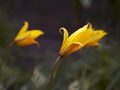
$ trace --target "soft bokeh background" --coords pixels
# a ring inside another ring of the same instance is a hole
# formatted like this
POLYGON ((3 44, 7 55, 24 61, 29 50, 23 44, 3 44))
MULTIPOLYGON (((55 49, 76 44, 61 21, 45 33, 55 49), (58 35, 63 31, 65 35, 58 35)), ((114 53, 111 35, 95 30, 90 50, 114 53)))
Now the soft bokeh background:
POLYGON ((62 35, 58 31, 60 27, 66 27, 71 34, 73 32, 87 23, 90 22, 92 23, 95 29, 103 29, 109 33, 101 42, 101 47, 99 48, 95 47, 85 48, 65 58, 63 63, 61 67, 61 72, 59 76, 55 85, 54 90, 120 90, 120 49, 119 45, 120 33, 120 0, 0 0, 0 56, 5 51, 5 47, 7 47, 11 41, 13 41, 17 33, 22 26, 24 21, 28 21, 30 25, 29 29, 40 29, 44 31, 45 35, 37 39, 40 43, 40 49, 34 45, 29 46, 22 48, 15 46, 10 49, 4 57, 3 55, 4 62, 1 66, 0 73, 0 90, 46 90, 46 86, 49 74, 53 64, 58 55, 58 54, 62 40, 62 35))

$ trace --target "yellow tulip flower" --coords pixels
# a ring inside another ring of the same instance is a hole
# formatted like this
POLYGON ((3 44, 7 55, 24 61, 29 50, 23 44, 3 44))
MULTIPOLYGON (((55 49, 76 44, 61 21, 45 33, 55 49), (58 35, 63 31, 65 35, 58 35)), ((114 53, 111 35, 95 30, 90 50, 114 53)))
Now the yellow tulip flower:
POLYGON ((16 37, 15 37, 14 41, 17 45, 22 47, 25 46, 33 44, 35 44, 39 45, 39 44, 35 39, 39 37, 39 36, 45 34, 40 30, 31 30, 27 31, 28 29, 29 24, 27 23, 29 22, 25 21, 23 26, 20 30, 16 37))
POLYGON ((105 32, 102 30, 95 30, 93 29, 91 24, 89 22, 88 24, 79 29, 69 36, 67 29, 63 28, 60 28, 60 32, 63 32, 64 33, 63 38, 63 40, 61 48, 59 53, 61 57, 67 56, 68 55, 72 53, 77 51, 86 46, 94 46, 99 45, 99 41, 108 33, 106 32, 105 32))

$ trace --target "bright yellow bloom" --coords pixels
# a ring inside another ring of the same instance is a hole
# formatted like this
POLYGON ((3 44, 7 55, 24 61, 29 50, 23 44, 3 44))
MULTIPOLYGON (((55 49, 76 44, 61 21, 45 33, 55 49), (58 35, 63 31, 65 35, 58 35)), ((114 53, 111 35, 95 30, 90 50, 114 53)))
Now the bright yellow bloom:
POLYGON ((39 36, 45 34, 40 30, 32 30, 28 31, 27 32, 28 28, 29 25, 27 21, 25 21, 23 26, 20 30, 16 37, 15 36, 15 40, 14 40, 17 45, 22 47, 25 46, 33 44, 35 44, 39 45, 39 44, 35 39, 39 37, 39 36))
POLYGON ((61 48, 59 53, 61 57, 67 56, 68 55, 79 50, 80 49, 86 46, 94 46, 99 45, 99 42, 107 33, 102 30, 95 30, 93 29, 91 24, 89 22, 88 24, 79 29, 69 36, 68 33, 68 31, 64 28, 60 28, 60 32, 63 32, 64 33, 63 38, 63 40, 61 48))

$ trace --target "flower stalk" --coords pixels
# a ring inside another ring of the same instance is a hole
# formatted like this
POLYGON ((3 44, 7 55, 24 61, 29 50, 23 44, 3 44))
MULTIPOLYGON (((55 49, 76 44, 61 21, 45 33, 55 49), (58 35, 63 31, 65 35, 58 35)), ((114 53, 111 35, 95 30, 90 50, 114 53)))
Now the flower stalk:
POLYGON ((62 59, 61 56, 57 56, 59 57, 57 58, 55 63, 54 64, 49 78, 48 85, 48 90, 52 90, 57 78, 60 67, 61 63, 62 63, 62 59))
POLYGON ((5 49, 0 58, 0 70, 4 62, 3 58, 13 46, 15 43, 13 42, 11 42, 5 49))

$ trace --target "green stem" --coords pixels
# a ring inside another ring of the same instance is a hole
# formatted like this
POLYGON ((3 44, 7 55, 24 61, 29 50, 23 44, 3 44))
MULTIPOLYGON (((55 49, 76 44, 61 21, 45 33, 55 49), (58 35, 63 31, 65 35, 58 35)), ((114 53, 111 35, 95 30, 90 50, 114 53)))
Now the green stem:
POLYGON ((60 66, 62 62, 62 60, 60 56, 59 55, 55 62, 52 69, 49 79, 48 84, 48 90, 52 90, 54 85, 56 81, 57 76, 59 71, 60 66))
POLYGON ((0 70, 2 66, 2 65, 4 62, 3 58, 7 53, 9 50, 14 44, 14 42, 11 42, 5 49, 0 58, 0 70))

